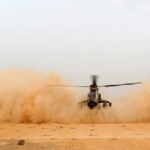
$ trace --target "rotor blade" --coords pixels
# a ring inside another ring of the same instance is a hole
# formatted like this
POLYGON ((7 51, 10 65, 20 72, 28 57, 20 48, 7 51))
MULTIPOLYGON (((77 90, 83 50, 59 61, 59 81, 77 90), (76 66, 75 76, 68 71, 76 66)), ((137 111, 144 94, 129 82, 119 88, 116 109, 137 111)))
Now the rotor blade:
POLYGON ((47 85, 49 86, 62 87, 78 87, 85 88, 90 86, 82 86, 70 85, 47 85))
POLYGON ((104 85, 98 86, 99 87, 111 87, 120 86, 133 85, 138 84, 142 84, 142 82, 136 82, 132 83, 128 83, 118 84, 104 85))

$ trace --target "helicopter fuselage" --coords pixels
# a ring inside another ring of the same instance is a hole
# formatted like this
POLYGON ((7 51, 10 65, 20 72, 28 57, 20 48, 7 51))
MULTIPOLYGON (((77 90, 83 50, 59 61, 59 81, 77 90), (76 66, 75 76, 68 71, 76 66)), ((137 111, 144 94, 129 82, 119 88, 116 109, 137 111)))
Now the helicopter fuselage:
POLYGON ((98 96, 101 94, 98 93, 98 89, 97 85, 90 85, 90 91, 88 95, 88 104, 87 104, 90 109, 92 109, 96 107, 101 99, 100 98, 102 97, 98 96))
POLYGON ((90 85, 90 91, 88 95, 88 100, 87 104, 90 109, 92 109, 99 105, 101 102, 103 105, 103 107, 106 107, 108 103, 109 106, 111 106, 111 102, 110 102, 106 100, 101 99, 101 95, 98 90, 99 90, 97 86, 98 85, 90 85))

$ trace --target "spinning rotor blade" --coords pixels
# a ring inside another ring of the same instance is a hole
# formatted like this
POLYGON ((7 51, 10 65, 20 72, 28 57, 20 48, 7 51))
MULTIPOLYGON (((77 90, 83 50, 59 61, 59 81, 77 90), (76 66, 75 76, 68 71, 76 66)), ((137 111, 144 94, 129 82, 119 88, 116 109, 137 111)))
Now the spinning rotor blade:
POLYGON ((103 85, 97 87, 109 87, 122 86, 129 85, 142 84, 142 82, 136 82, 132 83, 128 83, 118 84, 107 85, 103 85))
POLYGON ((49 86, 62 87, 78 87, 85 88, 90 86, 82 86, 70 85, 47 85, 49 86))
POLYGON ((98 76, 97 75, 93 75, 91 76, 92 82, 93 85, 97 85, 98 76))

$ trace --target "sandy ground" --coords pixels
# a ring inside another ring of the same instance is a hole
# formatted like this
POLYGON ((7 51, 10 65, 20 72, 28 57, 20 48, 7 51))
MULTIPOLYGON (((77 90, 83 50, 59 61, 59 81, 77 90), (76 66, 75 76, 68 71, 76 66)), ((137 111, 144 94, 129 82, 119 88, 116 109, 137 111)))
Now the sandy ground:
POLYGON ((126 150, 133 149, 140 150, 150 150, 150 123, 124 124, 70 124, 66 125, 62 124, 14 124, 0 123, 0 150, 14 150, 12 149, 21 150, 45 150, 81 150, 79 149, 96 150, 126 150), (19 139, 24 139, 26 143, 22 146, 17 144, 19 139))

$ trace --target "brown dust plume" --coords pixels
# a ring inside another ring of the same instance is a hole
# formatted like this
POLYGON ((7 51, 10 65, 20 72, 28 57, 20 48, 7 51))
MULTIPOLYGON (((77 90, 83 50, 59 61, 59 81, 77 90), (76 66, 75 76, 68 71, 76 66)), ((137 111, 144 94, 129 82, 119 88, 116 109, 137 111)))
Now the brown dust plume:
POLYGON ((87 107, 81 108, 79 107, 78 103, 81 99, 76 91, 72 88, 56 87, 51 87, 47 85, 52 84, 65 84, 65 81, 58 75, 56 73, 44 74, 33 71, 21 70, 6 70, 0 72, 0 122, 31 123, 90 123, 113 122, 150 122, 150 84, 144 84, 141 91, 136 91, 126 95, 124 99, 118 100, 114 100, 112 108, 91 110, 87 107))

